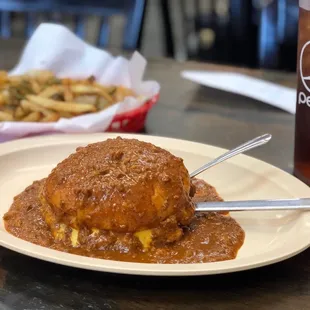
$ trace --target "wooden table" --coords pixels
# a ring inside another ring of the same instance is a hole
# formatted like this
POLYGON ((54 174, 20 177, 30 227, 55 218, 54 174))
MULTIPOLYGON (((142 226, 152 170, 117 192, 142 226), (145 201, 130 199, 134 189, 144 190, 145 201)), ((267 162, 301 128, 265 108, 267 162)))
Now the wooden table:
POLYGON ((147 126, 147 132, 152 134, 179 138, 206 143, 226 148, 231 148, 239 144, 263 133, 271 133, 273 137, 272 143, 251 152, 252 156, 259 158, 285 170, 292 171, 294 130, 294 116, 261 102, 237 95, 216 90, 211 88, 203 87, 180 77, 180 71, 185 70, 224 70, 236 71, 285 85, 295 87, 296 83, 295 74, 249 70, 191 62, 181 63, 162 59, 150 61, 147 74, 147 78, 158 80, 161 84, 161 96, 159 104, 152 110, 149 116, 147 126))
MULTIPOLYGON (((182 278, 160 278, 113 275, 69 268, 37 260, 0 248, 0 309, 149 309, 208 309, 227 310, 251 309, 295 310, 310 309, 310 250, 278 264, 254 270, 230 274, 214 276, 182 278)), ((221 67, 198 63, 179 63, 169 60, 150 60, 147 72, 147 78, 158 80, 162 86, 160 101, 151 112, 148 118, 146 129, 146 133, 180 138, 207 143, 226 148, 230 148, 259 134, 270 132, 274 137, 271 143, 264 147, 252 151, 251 155, 266 161, 288 171, 292 170, 293 137, 294 133, 294 117, 287 113, 253 100, 199 86, 180 78, 180 71, 186 69, 203 69, 230 70, 242 72, 286 85, 295 86, 295 76, 291 74, 237 69, 221 67)), ((22 43, 18 41, 1 42, 0 53, 0 67, 8 70, 16 63, 22 43)))

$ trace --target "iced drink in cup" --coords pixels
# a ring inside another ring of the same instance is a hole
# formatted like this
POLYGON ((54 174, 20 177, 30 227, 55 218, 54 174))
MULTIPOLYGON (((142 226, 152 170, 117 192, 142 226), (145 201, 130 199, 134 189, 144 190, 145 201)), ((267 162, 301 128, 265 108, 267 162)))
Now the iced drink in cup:
POLYGON ((294 174, 300 179, 309 185, 310 185, 310 0, 299 0, 300 11, 299 16, 299 26, 298 49, 297 74, 298 80, 296 114, 295 135, 295 147, 294 170, 294 174))

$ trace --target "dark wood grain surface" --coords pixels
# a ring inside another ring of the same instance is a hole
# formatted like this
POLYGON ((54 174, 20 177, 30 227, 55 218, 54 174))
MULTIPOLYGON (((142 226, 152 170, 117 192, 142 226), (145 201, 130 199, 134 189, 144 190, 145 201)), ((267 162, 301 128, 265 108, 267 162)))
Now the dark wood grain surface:
MULTIPOLYGON (((229 310, 247 309, 300 310, 310 309, 310 250, 278 264, 249 271, 223 275, 182 278, 163 278, 114 275, 75 269, 44 262, 15 253, 0 247, 0 309, 164 309, 206 309, 229 310)), ((169 60, 150 60, 146 74, 147 78, 158 80, 162 87, 160 100, 149 115, 146 127, 146 133, 180 138, 207 143, 226 148, 230 148, 257 135, 267 132, 272 133, 274 137, 271 143, 264 147, 252 151, 251 155, 266 161, 288 171, 292 170, 293 139, 294 131, 294 117, 287 113, 254 100, 200 86, 180 78, 180 71, 187 69, 231 70, 241 72, 293 87, 295 86, 295 76, 291 74, 273 72, 253 71, 234 68, 221 67, 198 63, 179 63, 169 60)), ((0 41, 0 68, 11 69, 18 59, 22 41, 0 41)))

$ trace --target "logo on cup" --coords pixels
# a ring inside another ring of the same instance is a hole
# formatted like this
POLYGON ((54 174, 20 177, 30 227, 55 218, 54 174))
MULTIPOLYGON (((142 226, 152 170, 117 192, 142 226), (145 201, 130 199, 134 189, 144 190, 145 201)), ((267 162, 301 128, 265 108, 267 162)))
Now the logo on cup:
MULTIPOLYGON (((308 63, 310 63, 310 41, 308 41, 303 47, 300 54, 300 74, 301 80, 305 88, 309 93, 310 95, 310 75, 305 74, 304 69, 305 68, 307 63, 306 61, 306 57, 308 57, 309 58, 308 63)), ((305 92, 300 92, 298 95, 298 103, 301 104, 307 104, 310 108, 310 96, 304 93, 305 92)))
MULTIPOLYGON (((304 64, 306 63, 306 55, 308 55, 309 60, 310 58, 310 41, 308 41, 303 47, 301 51, 300 58, 300 73, 302 82, 304 86, 310 94, 310 76, 306 76, 305 77, 303 68, 305 68, 304 64)), ((310 61, 307 62, 310 63, 310 61)))

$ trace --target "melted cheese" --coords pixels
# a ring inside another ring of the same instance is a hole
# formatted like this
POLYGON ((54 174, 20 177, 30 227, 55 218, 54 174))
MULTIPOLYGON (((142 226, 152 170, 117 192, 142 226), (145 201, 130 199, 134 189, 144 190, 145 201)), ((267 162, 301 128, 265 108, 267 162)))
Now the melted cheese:
POLYGON ((99 229, 95 228, 90 229, 92 230, 92 232, 91 236, 95 236, 99 233, 99 229))
POLYGON ((63 240, 65 236, 65 232, 66 226, 65 224, 60 224, 59 228, 53 232, 55 240, 58 241, 59 241, 63 240))
POLYGON ((143 245, 144 249, 148 249, 150 247, 152 240, 152 231, 150 230, 145 230, 137 232, 134 235, 138 238, 142 245, 143 245))
POLYGON ((72 228, 71 237, 70 236, 71 242, 73 247, 75 247, 79 246, 79 243, 78 238, 79 230, 72 228))

